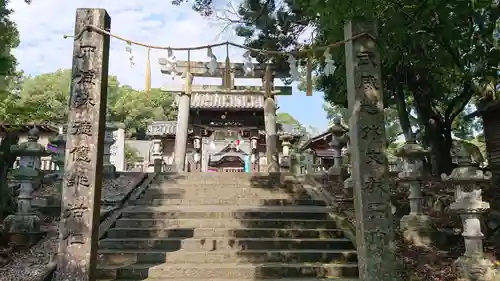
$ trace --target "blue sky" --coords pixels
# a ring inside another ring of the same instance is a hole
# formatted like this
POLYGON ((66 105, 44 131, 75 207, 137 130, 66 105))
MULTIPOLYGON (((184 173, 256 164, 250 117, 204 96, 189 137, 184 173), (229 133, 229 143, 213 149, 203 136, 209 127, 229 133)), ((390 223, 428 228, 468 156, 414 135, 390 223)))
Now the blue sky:
MULTIPOLYGON (((13 20, 17 23, 20 32, 21 44, 14 52, 19 62, 19 68, 32 75, 55 71, 61 68, 71 68, 72 45, 71 39, 63 39, 64 34, 73 34, 76 7, 93 7, 106 8, 112 19, 111 32, 126 38, 144 43, 162 46, 185 47, 204 45, 225 41, 243 43, 242 39, 235 36, 232 30, 219 21, 202 17, 191 10, 191 4, 172 6, 169 1, 159 0, 129 0, 125 1, 107 0, 43 0, 27 5, 22 1, 12 1, 10 6, 14 11, 13 20)), ((130 54, 125 51, 125 43, 112 38, 110 61, 110 73, 118 76, 120 82, 138 89, 144 88, 144 75, 147 50, 143 48, 133 47, 132 51, 134 66, 130 65, 130 54)), ((280 111, 289 113, 306 126, 313 126, 321 130, 327 127, 326 115, 322 109, 323 97, 321 93, 315 93, 311 98, 294 88, 293 95, 278 98, 280 111)), ((166 51, 151 50, 152 66, 152 87, 161 87, 167 84, 180 82, 161 75, 158 59, 166 56, 166 51)), ((232 62, 241 62, 243 50, 232 48, 229 53, 232 62)), ((206 50, 191 53, 192 60, 208 61, 206 50)), ((224 61, 226 49, 218 48, 213 50, 219 61, 224 61)), ((175 52, 178 60, 187 59, 187 52, 175 52)))
POLYGON ((328 122, 326 118, 326 114, 322 106, 324 102, 323 93, 318 92, 314 92, 312 96, 306 96, 306 93, 300 91, 294 86, 292 96, 280 96, 278 99, 278 103, 281 112, 287 112, 293 116, 304 125, 315 127, 321 131, 327 128, 328 122))

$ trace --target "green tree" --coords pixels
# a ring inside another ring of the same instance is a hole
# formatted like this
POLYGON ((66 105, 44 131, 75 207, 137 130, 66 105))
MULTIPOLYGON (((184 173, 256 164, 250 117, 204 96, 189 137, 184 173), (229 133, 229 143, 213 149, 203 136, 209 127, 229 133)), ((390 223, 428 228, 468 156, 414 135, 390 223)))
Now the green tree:
MULTIPOLYGON (((0 120, 5 123, 12 123, 18 120, 18 114, 22 112, 16 105, 16 100, 10 89, 15 89, 20 79, 20 74, 15 72, 16 62, 15 58, 10 51, 19 45, 19 35, 15 23, 9 18, 13 11, 7 8, 9 1, 4 0, 0 2, 0 102, 0 120)), ((10 151, 10 147, 18 142, 18 135, 12 132, 6 132, 0 144, 0 194, 11 194, 11 190, 8 186, 7 179, 7 175, 15 160, 15 158, 10 151)), ((4 216, 8 214, 9 210, 9 201, 12 199, 11 196, 0 196, 0 223, 4 216)), ((25 0, 26 4, 31 1, 25 0)), ((30 110, 26 108, 23 110, 30 110)))
POLYGON ((140 159, 139 153, 137 149, 126 144, 125 145, 125 156, 126 162, 128 165, 133 164, 139 161, 140 159))
POLYGON ((175 120, 176 114, 176 110, 174 107, 174 96, 163 93, 160 89, 152 89, 149 94, 141 91, 137 91, 127 86, 123 86, 120 91, 120 95, 115 104, 111 105, 111 111, 114 120, 124 123, 127 129, 127 133, 131 136, 139 139, 144 137, 147 127, 151 122, 159 120, 175 120))
MULTIPOLYGON (((16 118, 15 123, 37 122, 35 123, 48 122, 58 124, 66 123, 67 117, 67 109, 71 77, 71 69, 60 69, 53 73, 46 73, 31 77, 31 76, 19 78, 15 85, 19 95, 9 99, 10 103, 9 114, 15 113, 16 118)), ((152 89, 150 93, 146 93, 133 89, 129 86, 120 84, 116 76, 110 76, 108 82, 108 109, 111 114, 111 121, 124 123, 130 136, 135 136, 139 133, 144 133, 148 124, 155 120, 173 120, 176 115, 173 96, 164 93, 159 89, 152 89)), ((2 120, 15 120, 9 117, 2 120)), ((1 110, 0 116, 3 116, 1 110)))
POLYGON ((290 124, 295 125, 300 127, 302 126, 298 120, 297 120, 292 116, 288 113, 282 112, 276 114, 277 122, 277 123, 286 124, 290 124))

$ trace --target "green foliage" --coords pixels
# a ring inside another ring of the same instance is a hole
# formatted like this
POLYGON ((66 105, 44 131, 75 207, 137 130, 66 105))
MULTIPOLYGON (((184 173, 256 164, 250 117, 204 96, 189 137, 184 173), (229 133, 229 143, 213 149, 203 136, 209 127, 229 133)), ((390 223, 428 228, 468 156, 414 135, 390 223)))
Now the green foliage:
MULTIPOLYGON (((8 106, 0 106, 0 119, 7 123, 46 122, 61 124, 67 121, 67 112, 70 84, 71 70, 65 69, 50 73, 41 74, 33 77, 20 77, 14 85, 19 93, 15 96, 11 95, 5 100, 8 106)), ((147 125, 154 120, 174 120, 176 113, 173 96, 164 93, 157 89, 152 89, 150 93, 135 90, 128 86, 120 84, 116 76, 110 76, 108 83, 108 109, 111 114, 111 121, 124 123, 130 136, 137 136, 138 132, 145 132, 147 125)))
POLYGON ((298 120, 297 120, 292 116, 288 113, 281 112, 276 114, 277 122, 277 123, 284 124, 289 124, 299 126, 299 127, 302 126, 298 120))
POLYGON ((141 157, 140 158, 138 150, 133 147, 129 146, 130 145, 125 144, 125 155, 126 163, 130 165, 131 164, 133 164, 139 161, 141 157))
MULTIPOLYGON (((16 25, 9 18, 13 11, 7 8, 9 0, 2 0, 0 3, 0 101, 0 116, 2 116, 2 121, 6 121, 17 120, 17 116, 20 111, 16 104, 15 99, 10 90, 15 90, 19 80, 20 76, 15 70, 16 62, 15 57, 11 54, 11 50, 15 48, 19 45, 19 36, 16 25)), ((18 137, 14 134, 7 132, 0 144, 0 194, 4 195, 0 197, 0 223, 4 216, 9 214, 12 210, 12 189, 8 187, 7 178, 7 174, 15 159, 10 150, 10 146, 17 143, 18 137)), ((25 0, 26 4, 31 1, 25 0)))

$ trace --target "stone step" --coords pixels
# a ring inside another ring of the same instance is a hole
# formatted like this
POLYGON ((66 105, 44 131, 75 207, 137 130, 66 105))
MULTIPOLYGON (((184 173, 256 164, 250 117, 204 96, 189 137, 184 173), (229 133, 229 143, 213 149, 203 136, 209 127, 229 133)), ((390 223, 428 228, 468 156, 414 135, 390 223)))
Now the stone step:
POLYGON ((309 197, 306 191, 302 189, 298 189, 289 191, 281 189, 270 189, 248 188, 243 188, 245 187, 230 189, 219 186, 208 186, 204 185, 203 187, 190 186, 186 188, 175 186, 171 186, 163 188, 151 188, 145 191, 145 193, 140 197, 154 199, 176 199, 213 198, 224 199, 247 198, 270 199, 276 198, 277 199, 300 198, 307 199, 309 197))
POLYGON ((161 206, 184 205, 231 205, 256 206, 326 206, 326 204, 323 200, 303 199, 269 199, 247 198, 226 199, 216 198, 183 199, 158 199, 146 198, 144 199, 133 200, 129 201, 129 205, 152 206, 161 206))
POLYGON ((230 218, 228 219, 168 219, 137 219, 121 218, 116 223, 116 227, 131 228, 279 228, 283 229, 292 228, 302 228, 309 229, 313 228, 330 229, 335 229, 336 225, 334 221, 325 219, 326 220, 314 219, 257 219, 259 220, 230 218))
POLYGON ((246 206, 218 205, 192 206, 179 206, 158 207, 134 206, 128 207, 122 211, 123 218, 150 219, 170 219, 193 218, 203 219, 212 218, 229 218, 252 219, 325 219, 331 209, 327 207, 306 206, 280 207, 262 207, 246 206))
POLYGON ((290 263, 304 263, 308 262, 331 263, 357 263, 357 256, 355 250, 322 250, 246 250, 234 252, 227 251, 197 252, 169 252, 154 250, 100 250, 98 256, 100 265, 121 265, 145 263, 148 264, 157 264, 166 263, 170 264, 179 263, 190 263, 194 264, 215 263, 267 263, 271 262, 290 263))
POLYGON ((184 278, 206 280, 209 278, 218 278, 223 279, 227 278, 238 279, 243 279, 260 278, 264 279, 284 277, 324 278, 357 277, 358 273, 357 264, 303 264, 299 263, 289 264, 278 263, 256 264, 236 264, 232 263, 226 264, 218 263, 216 264, 164 264, 160 265, 150 264, 134 264, 126 266, 114 265, 102 266, 98 266, 97 271, 98 278, 124 278, 128 279, 141 278, 184 278))
POLYGON ((287 229, 271 228, 267 229, 261 228, 235 229, 213 228, 113 228, 108 231, 107 237, 112 238, 198 238, 221 237, 250 238, 312 238, 344 238, 344 233, 338 229, 287 229))
MULTIPOLYGON (((225 279, 215 278, 206 278, 205 281, 360 281, 356 278, 337 278, 333 279, 329 278, 293 278, 265 279, 245 278, 231 279, 223 278, 225 279)), ((193 279, 166 278, 148 278, 142 279, 144 278, 138 279, 116 279, 97 279, 100 281, 190 281, 193 279)))
POLYGON ((295 249, 300 250, 311 249, 323 249, 350 250, 354 249, 353 243, 349 240, 345 238, 331 238, 327 239, 307 238, 296 239, 292 238, 240 238, 218 237, 212 237, 210 238, 106 238, 99 241, 99 249, 113 249, 118 250, 122 249, 135 250, 141 249, 153 250, 176 251, 180 250, 190 252, 222 250, 229 251, 252 250, 264 250, 295 249))

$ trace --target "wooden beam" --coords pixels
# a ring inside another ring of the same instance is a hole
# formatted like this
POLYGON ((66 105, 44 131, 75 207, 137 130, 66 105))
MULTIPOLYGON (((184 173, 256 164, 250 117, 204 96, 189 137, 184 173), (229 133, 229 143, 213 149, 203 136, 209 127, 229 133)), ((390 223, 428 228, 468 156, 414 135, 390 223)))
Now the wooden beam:
MULTIPOLYGON (((244 95, 251 94, 264 94, 265 92, 262 86, 236 86, 232 89, 227 89, 223 86, 217 85, 191 85, 191 93, 209 93, 232 94, 240 94, 244 95)), ((276 86, 272 92, 273 95, 292 95, 292 86, 276 86)), ((162 91, 169 92, 182 92, 186 89, 181 85, 170 85, 162 87, 162 91)))
MULTIPOLYGON (((190 71, 194 77, 218 77, 222 78, 224 74, 225 63, 219 61, 216 71, 212 74, 208 73, 208 69, 207 66, 208 62, 195 61, 190 63, 190 71)), ((254 75, 245 75, 244 68, 243 69, 244 63, 229 63, 235 78, 260 78, 264 77, 265 69, 265 64, 260 64, 258 63, 254 64, 254 75)), ((182 75, 188 68, 188 61, 178 61, 176 64, 177 75, 182 75)), ((160 57, 159 62, 161 69, 162 74, 170 74, 170 71, 166 67, 166 59, 160 57)), ((276 72, 272 66, 273 74, 274 78, 285 78, 289 77, 289 73, 276 72)))

